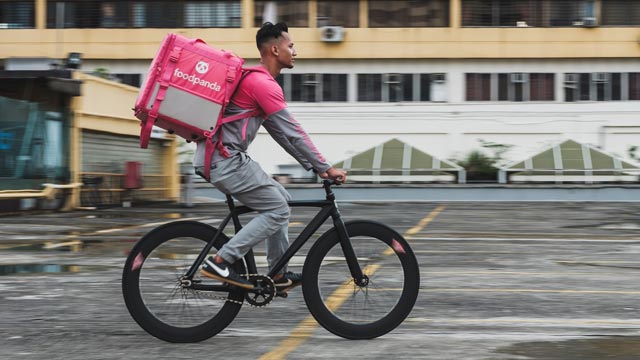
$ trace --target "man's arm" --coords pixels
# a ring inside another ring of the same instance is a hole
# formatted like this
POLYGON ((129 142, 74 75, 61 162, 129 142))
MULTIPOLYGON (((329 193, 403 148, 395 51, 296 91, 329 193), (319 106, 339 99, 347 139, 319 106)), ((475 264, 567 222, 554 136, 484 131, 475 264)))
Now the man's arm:
POLYGON ((346 181, 346 171, 333 168, 319 151, 307 133, 292 115, 288 108, 285 108, 268 116, 263 125, 272 137, 307 170, 312 169, 318 173, 320 177, 334 179, 339 183, 346 181))

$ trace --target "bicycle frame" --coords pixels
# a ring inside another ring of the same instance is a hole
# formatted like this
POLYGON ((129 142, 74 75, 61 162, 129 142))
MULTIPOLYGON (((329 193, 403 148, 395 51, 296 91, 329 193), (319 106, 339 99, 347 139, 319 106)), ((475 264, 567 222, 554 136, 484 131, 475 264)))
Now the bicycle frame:
MULTIPOLYGON (((352 246, 345 226, 335 200, 335 195, 331 189, 331 182, 324 179, 323 184, 326 194, 326 200, 310 201, 288 201, 289 207, 320 207, 319 211, 302 231, 276 264, 266 275, 272 278, 278 274, 289 261, 330 216, 331 217, 340 240, 340 244, 352 276, 356 284, 366 284, 367 280, 360 267, 355 253, 352 246)), ((227 194, 227 201, 230 211, 222 222, 213 238, 208 242, 183 278, 191 280, 205 259, 217 239, 231 220, 233 221, 236 234, 242 227, 238 216, 255 211, 245 206, 236 207, 232 197, 227 194)), ((257 268, 252 249, 244 257, 248 273, 257 274, 257 268)), ((229 289, 227 285, 218 286, 210 285, 193 284, 194 289, 216 291, 224 291, 229 289)))

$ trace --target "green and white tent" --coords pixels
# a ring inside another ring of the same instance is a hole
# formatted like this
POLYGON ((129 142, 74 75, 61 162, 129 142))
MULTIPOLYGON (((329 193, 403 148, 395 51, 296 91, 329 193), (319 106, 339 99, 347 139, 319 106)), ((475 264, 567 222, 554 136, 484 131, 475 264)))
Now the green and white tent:
POLYGON ((598 182, 625 181, 637 181, 640 171, 640 167, 611 154, 602 151, 591 145, 579 143, 573 140, 566 140, 551 147, 525 160, 514 163, 499 169, 499 182, 504 183, 511 181, 544 182, 583 182, 587 183, 598 182))
POLYGON ((460 166, 447 160, 443 160, 417 149, 410 145, 394 138, 337 163, 333 166, 349 171, 349 180, 360 182, 371 182, 375 183, 386 182, 414 182, 455 181, 456 177, 459 183, 464 183, 466 179, 465 170, 460 166))

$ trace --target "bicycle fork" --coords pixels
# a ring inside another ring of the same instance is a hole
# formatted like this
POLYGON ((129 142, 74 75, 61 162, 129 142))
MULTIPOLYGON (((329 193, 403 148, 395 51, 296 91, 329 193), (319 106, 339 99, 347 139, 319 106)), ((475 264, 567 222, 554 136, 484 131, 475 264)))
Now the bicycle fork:
POLYGON ((367 276, 363 273, 358 261, 357 256, 354 250, 347 231, 346 227, 336 206, 331 214, 335 228, 339 238, 341 247, 350 271, 356 285, 362 287, 366 286, 369 280, 367 276))

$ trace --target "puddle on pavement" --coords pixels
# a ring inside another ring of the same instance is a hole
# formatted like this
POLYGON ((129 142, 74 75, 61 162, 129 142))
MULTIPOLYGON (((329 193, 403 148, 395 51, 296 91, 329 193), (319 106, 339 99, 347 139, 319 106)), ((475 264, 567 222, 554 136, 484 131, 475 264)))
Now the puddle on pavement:
POLYGON ((57 273, 76 273, 90 271, 95 271, 106 267, 96 266, 63 265, 59 264, 17 264, 13 265, 0 265, 0 276, 11 275, 57 273))
POLYGON ((598 337, 565 340, 567 341, 545 341, 520 343, 496 350, 497 353, 522 356, 532 360, 600 360, 605 359, 628 360, 635 360, 640 359, 640 337, 636 336, 596 336, 598 337))
MULTIPOLYGON (((184 217, 189 217, 189 214, 173 213, 151 213, 147 214, 137 213, 135 215, 136 218, 142 218, 165 219, 180 219, 184 217)), ((132 214, 125 211, 123 212, 103 213, 87 215, 83 218, 92 219, 111 219, 132 218, 132 214)))
POLYGON ((128 240, 77 240, 54 242, 56 241, 47 241, 35 243, 4 243, 0 245, 0 251, 12 252, 33 251, 37 252, 41 251, 50 252, 77 253, 82 252, 88 255, 94 254, 107 255, 126 256, 138 238, 133 238, 128 240))

